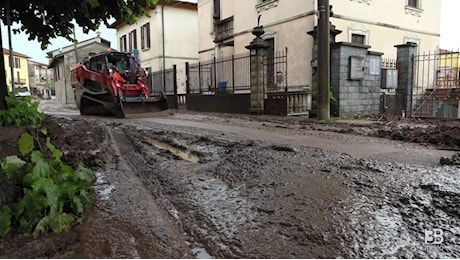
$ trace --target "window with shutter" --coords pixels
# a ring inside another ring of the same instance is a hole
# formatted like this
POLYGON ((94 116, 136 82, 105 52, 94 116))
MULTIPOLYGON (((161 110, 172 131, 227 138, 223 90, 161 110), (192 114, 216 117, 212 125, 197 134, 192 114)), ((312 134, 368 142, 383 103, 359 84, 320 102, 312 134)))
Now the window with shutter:
POLYGON ((133 49, 137 49, 137 34, 135 29, 133 30, 129 33, 129 51, 132 51, 133 49))
POLYGON ((120 37, 120 51, 125 52, 127 51, 127 42, 126 35, 122 35, 124 36, 120 37))
POLYGON ((147 24, 142 25, 141 30, 141 47, 142 49, 146 49, 150 48, 150 27, 149 23, 145 23, 147 24))

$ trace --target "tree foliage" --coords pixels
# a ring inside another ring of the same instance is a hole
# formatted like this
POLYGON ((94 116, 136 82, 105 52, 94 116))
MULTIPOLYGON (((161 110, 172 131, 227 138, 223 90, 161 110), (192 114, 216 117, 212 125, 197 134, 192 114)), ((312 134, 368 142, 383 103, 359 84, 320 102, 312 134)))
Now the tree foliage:
MULTIPOLYGON (((7 1, 9 1, 11 23, 17 23, 21 25, 16 31, 24 32, 29 35, 29 40, 38 40, 41 44, 43 50, 50 44, 50 39, 58 37, 64 37, 71 41, 74 27, 73 21, 87 33, 92 30, 97 30, 101 23, 109 25, 109 20, 112 19, 130 24, 134 23, 139 16, 145 14, 147 7, 154 7, 159 0, 82 0, 66 1, 46 0, 2 0, 0 3, 0 18, 3 24, 7 25, 7 16, 6 7, 7 1)), ((6 79, 0 75, 0 109, 6 104, 4 101, 6 90, 6 79)), ((2 52, 2 41, 0 41, 0 71, 5 71, 2 52)))
MULTIPOLYGON (((55 38, 60 36, 72 40, 73 28, 72 22, 74 21, 87 33, 91 30, 96 30, 101 23, 108 25, 108 21, 113 18, 130 24, 135 22, 138 16, 144 14, 146 7, 153 7, 158 0, 92 0, 70 1, 40 0, 10 0, 10 7, 11 21, 21 24, 19 31, 23 31, 29 35, 29 40, 33 40, 38 39, 44 50, 49 43, 51 38, 55 38)), ((6 24, 6 1, 0 2, 0 16, 4 24, 6 24)))

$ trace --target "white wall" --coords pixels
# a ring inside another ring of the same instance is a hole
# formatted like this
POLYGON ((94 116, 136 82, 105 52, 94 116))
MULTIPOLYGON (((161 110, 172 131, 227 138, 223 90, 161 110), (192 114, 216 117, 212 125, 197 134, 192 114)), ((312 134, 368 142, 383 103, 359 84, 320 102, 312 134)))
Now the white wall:
POLYGON ((372 50, 383 52, 385 57, 392 58, 396 58, 396 52, 394 45, 402 44, 408 41, 419 42, 419 51, 423 52, 434 51, 439 47, 441 5, 440 1, 431 1, 427 0, 421 1, 421 7, 419 12, 412 12, 412 9, 406 7, 407 0, 368 0, 369 5, 364 1, 351 0, 347 1, 339 0, 330 0, 333 7, 334 17, 330 20, 338 29, 344 31, 337 36, 337 41, 351 41, 350 36, 352 31, 356 30, 368 33, 368 45, 370 45, 372 50))
POLYGON ((160 4, 153 10, 149 11, 150 17, 145 16, 140 18, 135 25, 119 25, 117 28, 117 34, 118 42, 122 35, 126 35, 128 41, 129 39, 128 33, 134 29, 137 30, 137 37, 139 53, 139 59, 141 62, 141 66, 145 68, 149 67, 154 71, 158 71, 164 68, 168 69, 175 65, 177 66, 178 73, 177 77, 178 81, 178 93, 185 93, 185 62, 193 63, 198 61, 198 47, 199 43, 198 20, 198 14, 196 9, 186 8, 182 8, 174 3, 171 5, 165 5, 163 10, 160 4), (141 27, 146 23, 150 23, 150 40, 151 44, 150 48, 142 50, 141 45, 141 27), (163 36, 163 24, 164 26, 164 39, 163 36), (161 18, 164 13, 164 19, 161 18))

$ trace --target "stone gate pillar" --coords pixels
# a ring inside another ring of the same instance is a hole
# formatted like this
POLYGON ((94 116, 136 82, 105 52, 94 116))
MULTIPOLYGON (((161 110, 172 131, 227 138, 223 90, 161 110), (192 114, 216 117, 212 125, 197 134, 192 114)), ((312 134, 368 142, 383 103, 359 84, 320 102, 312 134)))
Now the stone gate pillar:
POLYGON ((261 37, 264 33, 263 26, 258 26, 253 29, 252 34, 256 36, 246 48, 250 50, 250 81, 251 95, 250 114, 260 114, 264 113, 264 65, 263 65, 266 49, 270 47, 261 37))
POLYGON ((409 43, 393 46, 397 48, 398 77, 399 84, 398 85, 398 90, 402 94, 403 98, 402 107, 401 109, 405 111, 405 117, 411 117, 412 107, 412 101, 414 66, 413 62, 413 58, 416 53, 417 43, 409 43))

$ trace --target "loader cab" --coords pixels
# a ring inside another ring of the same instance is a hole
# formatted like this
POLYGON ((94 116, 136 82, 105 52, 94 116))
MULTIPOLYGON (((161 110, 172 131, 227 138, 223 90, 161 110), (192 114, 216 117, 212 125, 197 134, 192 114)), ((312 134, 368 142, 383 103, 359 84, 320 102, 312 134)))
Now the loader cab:
POLYGON ((107 54, 107 61, 109 64, 113 64, 117 70, 121 73, 123 73, 129 70, 130 68, 130 55, 127 53, 121 53, 119 52, 113 53, 114 52, 107 54))
MULTIPOLYGON (((91 71, 95 74, 100 74, 102 75, 107 74, 107 63, 105 55, 91 55, 83 62, 83 63, 86 68, 91 71)), ((105 82, 102 77, 95 75, 90 75, 92 76, 87 75, 83 80, 84 87, 93 92, 101 92, 105 90, 105 82)))
POLYGON ((125 72, 129 71, 129 62, 127 60, 123 59, 124 60, 120 60, 116 61, 115 65, 114 65, 117 71, 123 73, 127 73, 125 72))
POLYGON ((93 57, 89 60, 89 64, 88 68, 92 71, 103 74, 105 70, 106 72, 107 61, 105 55, 98 55, 100 56, 93 57))
POLYGON ((123 78, 132 84, 137 84, 135 74, 137 68, 135 65, 133 58, 130 53, 116 52, 111 52, 107 54, 107 64, 109 64, 110 68, 115 69, 118 71, 123 78))

